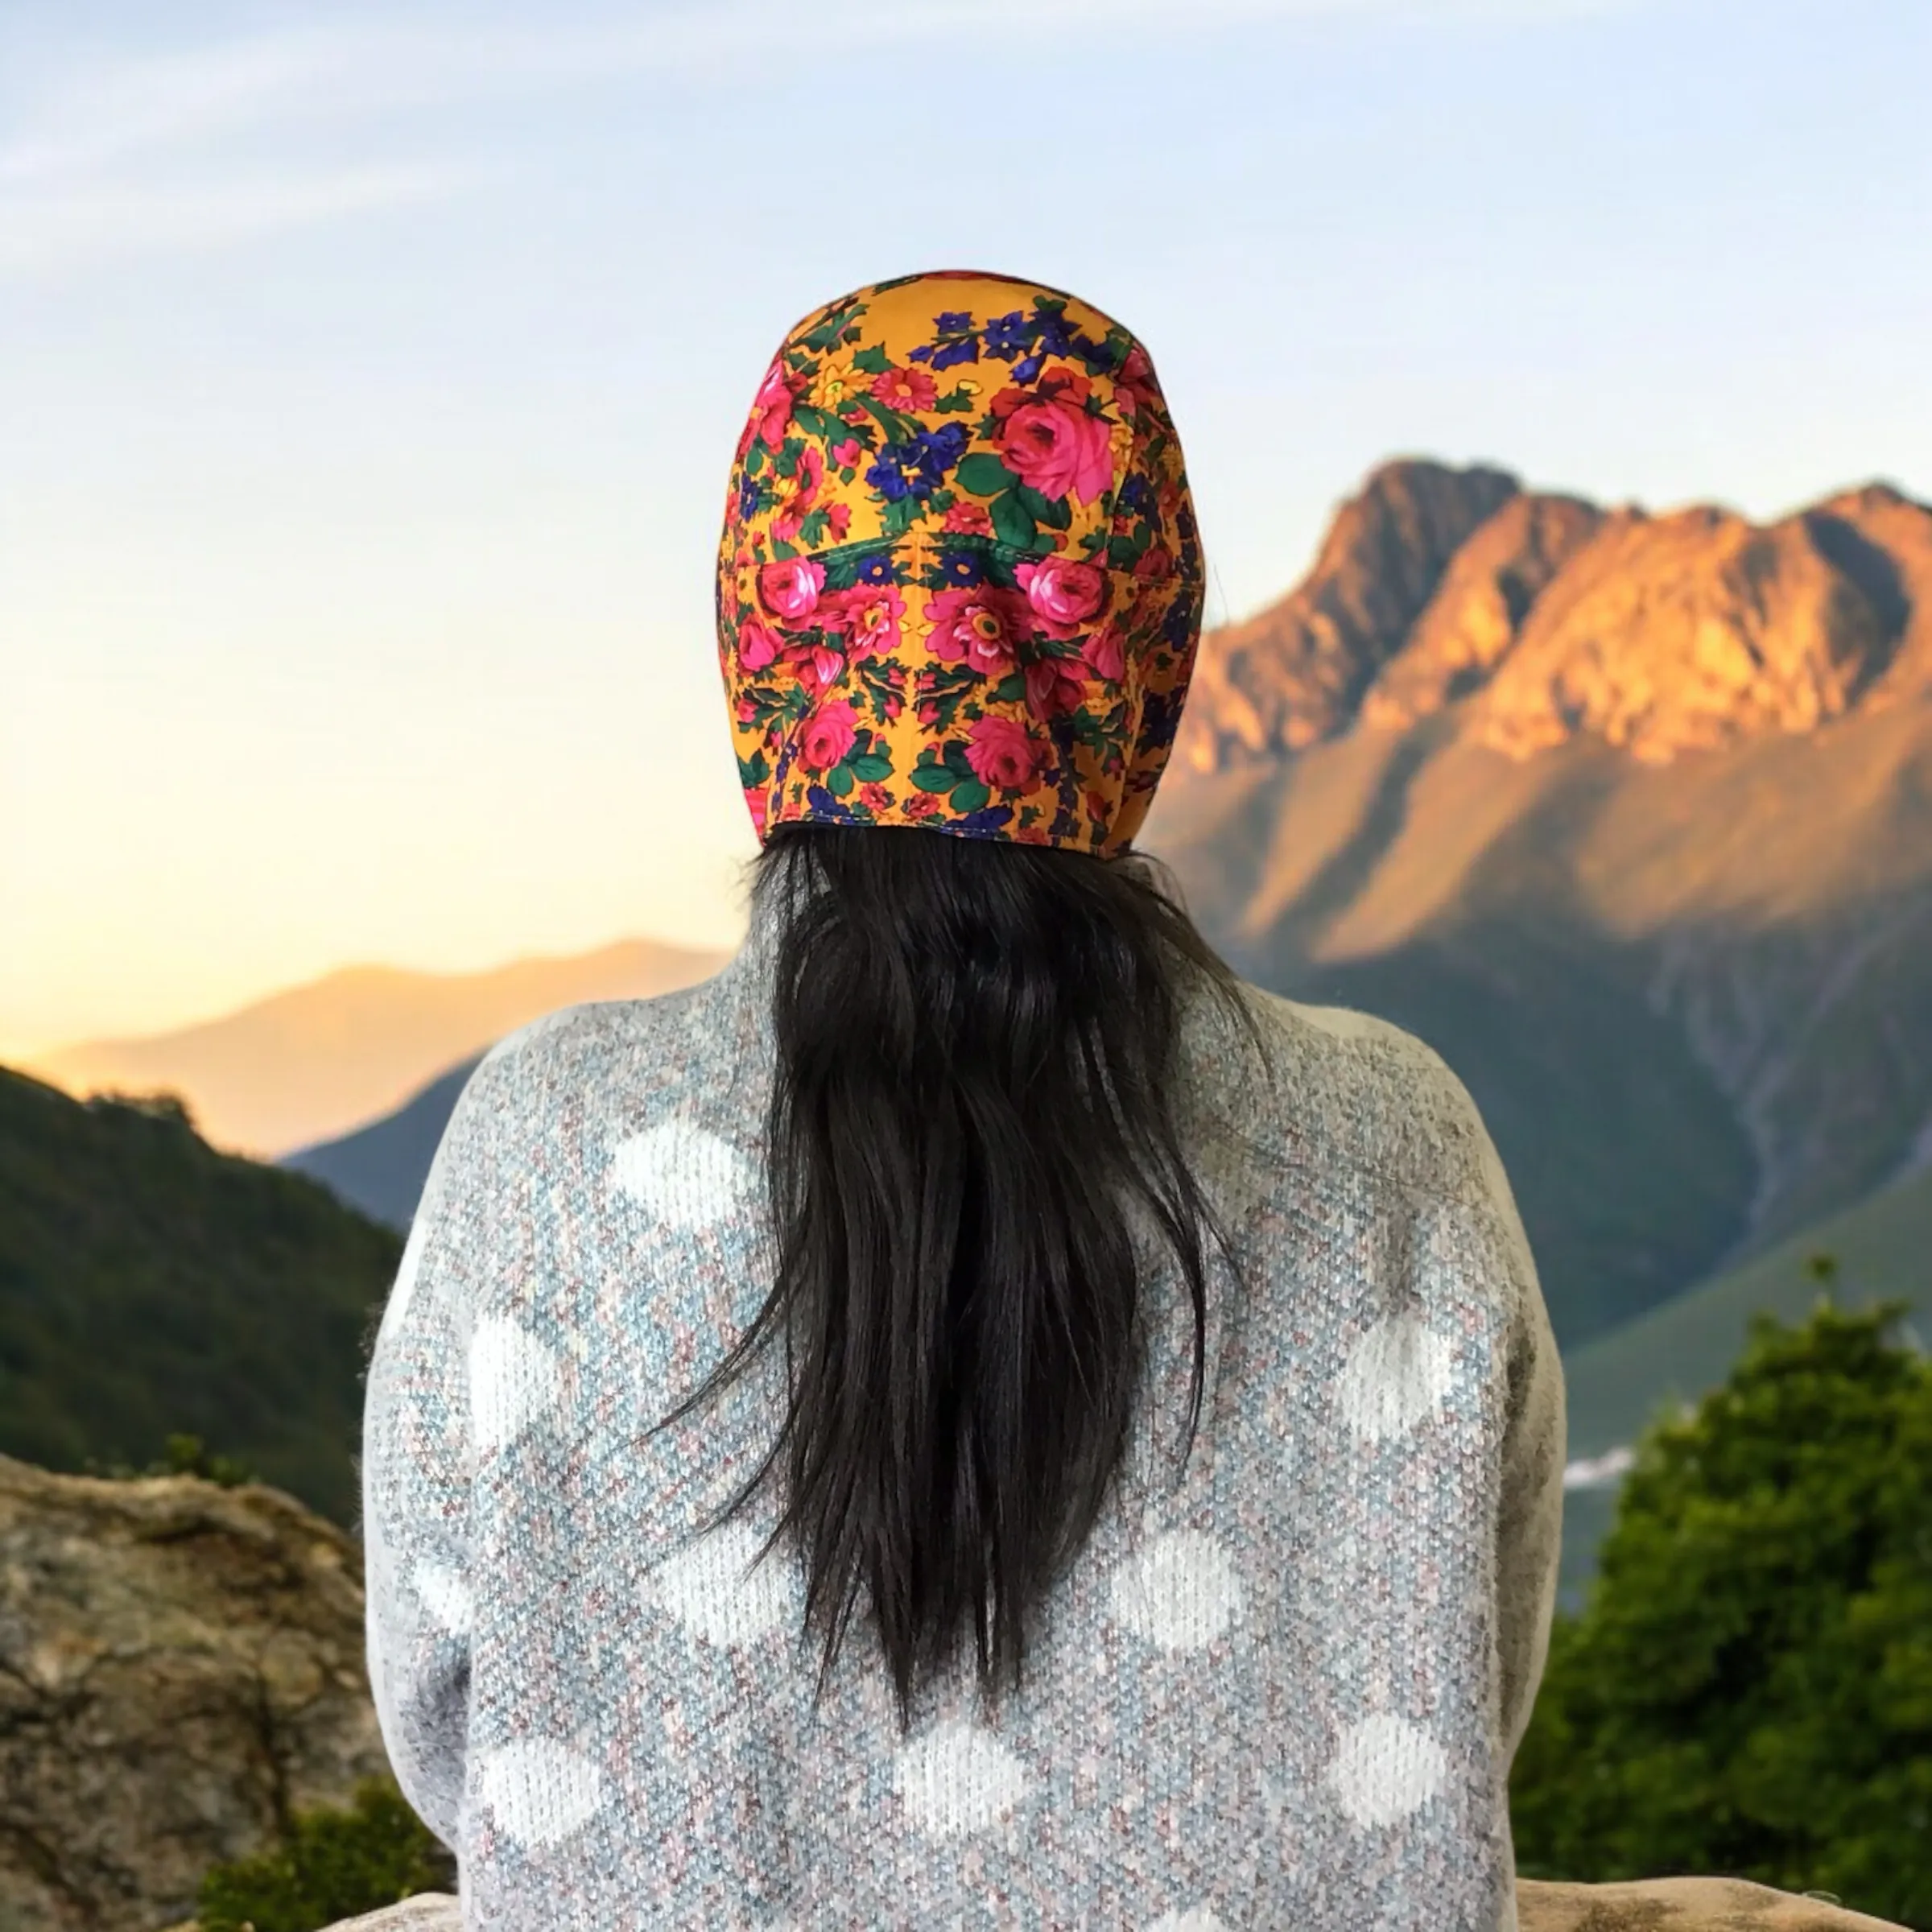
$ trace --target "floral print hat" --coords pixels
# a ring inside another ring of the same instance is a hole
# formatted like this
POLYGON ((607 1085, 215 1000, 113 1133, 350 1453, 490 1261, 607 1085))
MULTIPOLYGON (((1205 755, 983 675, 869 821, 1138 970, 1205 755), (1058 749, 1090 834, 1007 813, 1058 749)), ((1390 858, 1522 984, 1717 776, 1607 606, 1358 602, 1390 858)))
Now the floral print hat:
POLYGON ((763 380, 735 453, 716 580, 718 639, 744 792, 760 840, 782 822, 902 826, 1111 854, 1125 848, 1144 819, 1174 739, 1201 628, 1203 563, 1180 447, 1146 350, 1127 331, 1073 295, 997 275, 945 270, 877 283, 819 309, 791 331, 763 380))

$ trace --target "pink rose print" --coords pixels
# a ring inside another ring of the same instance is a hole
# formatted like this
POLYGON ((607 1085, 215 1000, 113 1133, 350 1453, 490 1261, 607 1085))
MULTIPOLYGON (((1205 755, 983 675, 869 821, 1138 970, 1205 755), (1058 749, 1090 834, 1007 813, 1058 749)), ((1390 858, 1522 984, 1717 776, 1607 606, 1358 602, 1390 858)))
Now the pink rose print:
POLYGON ((1100 678, 1111 683, 1119 683, 1125 674, 1123 645, 1120 633, 1110 625, 1085 640, 1081 648, 1082 657, 1100 678))
POLYGON ((947 532, 989 535, 993 533, 990 514, 983 505, 960 502, 947 512, 943 519, 943 528, 947 532))
POLYGON ((740 665, 747 671, 762 670, 775 660, 781 650, 780 640, 770 627, 756 617, 748 617, 741 621, 738 634, 738 652, 740 665))
POLYGON ((984 784, 1012 791, 1030 790, 1046 758, 1046 748, 1022 725, 1008 718, 989 716, 975 720, 968 733, 966 756, 972 770, 984 784))
POLYGON ((766 565, 760 570, 758 584, 760 598, 766 608, 786 622, 795 624, 815 609, 824 581, 824 568, 807 558, 779 559, 766 565))
POLYGON ((931 374, 923 369, 905 367, 891 367, 877 375, 870 385, 870 393, 877 399, 894 407, 911 411, 931 411, 936 399, 936 386, 931 374))
POLYGON ((875 811, 888 809, 892 803, 891 794, 884 785, 877 782, 865 782, 858 786, 859 800, 869 809, 875 811))
POLYGON ((775 452, 781 448, 795 396, 803 385, 785 369, 782 357, 773 362, 761 385, 736 454, 741 460, 754 438, 762 438, 768 448, 775 452))
POLYGON ((902 809, 907 817, 915 819, 923 819, 932 815, 941 809, 942 800, 934 793, 914 791, 905 801, 902 809))
POLYGON ((1057 638, 1070 638, 1100 609, 1106 599, 1108 583, 1104 572, 1095 566, 1055 559, 1018 564, 1014 574, 1047 634, 1057 638))
POLYGON ((851 657, 855 662, 898 649, 901 640, 901 621, 904 613, 904 601, 895 586, 861 584, 824 600, 819 610, 824 629, 846 635, 851 657))
POLYGON ((1032 394, 1015 387, 1004 390, 993 399, 993 414, 1001 420, 1001 451, 1006 466, 1051 501, 1072 493, 1083 503, 1094 501, 1112 482, 1111 431, 1106 419, 1088 415, 1082 406, 1092 390, 1088 378, 1071 372, 1055 373, 1042 378, 1032 394))
POLYGON ((851 506, 843 502, 830 506, 826 514, 828 527, 835 541, 843 541, 850 526, 851 506))
POLYGON ((784 654, 803 686, 809 691, 819 694, 837 681, 845 670, 845 658, 840 651, 823 645, 794 646, 788 647, 784 654))
POLYGON ((927 643, 931 654, 945 663, 964 662, 987 675, 1001 675, 1013 666, 1015 638, 1024 633, 1013 605, 1018 601, 992 584, 983 584, 934 592, 926 604, 926 618, 932 628, 927 643))
POLYGON ((1171 559, 1164 547, 1158 543, 1149 546, 1134 565, 1133 576, 1144 582, 1157 582, 1166 576, 1171 568, 1171 559))
POLYGON ((794 477, 785 485, 786 493, 772 523, 773 532, 776 537, 788 542, 797 536, 803 518, 815 502, 824 476, 824 459, 817 448, 807 444, 801 453, 794 477))
POLYGON ((1030 702, 1036 713, 1044 720, 1079 709, 1084 699, 1084 686, 1076 666, 1078 660, 1041 659, 1026 666, 1024 675, 1030 702))
POLYGON ((1137 342, 1132 346, 1115 378, 1115 400, 1122 414, 1130 419, 1137 419, 1154 394, 1154 381, 1151 364, 1143 348, 1137 342))
POLYGON ((831 448, 833 462, 840 469, 851 469, 857 464, 864 453, 863 446, 854 438, 848 437, 831 448))
POLYGON ((800 759, 810 770, 825 770, 840 762, 849 751, 856 737, 857 721, 851 704, 840 700, 821 704, 807 719, 799 737, 800 759))
POLYGON ((744 796, 753 820, 756 834, 762 840, 764 836, 766 827, 766 794, 762 787, 745 788, 744 796))

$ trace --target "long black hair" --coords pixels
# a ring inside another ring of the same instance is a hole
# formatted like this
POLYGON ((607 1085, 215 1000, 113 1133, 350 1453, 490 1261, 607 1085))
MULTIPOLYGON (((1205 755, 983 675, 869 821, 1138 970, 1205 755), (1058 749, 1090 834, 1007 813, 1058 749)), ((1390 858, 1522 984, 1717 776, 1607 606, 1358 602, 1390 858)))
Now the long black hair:
POLYGON ((983 1699, 1020 1682, 1029 1615, 1092 1529, 1126 1447, 1137 1373, 1137 1304, 1141 1267, 1124 1208, 1137 1199, 1178 1261, 1194 1301, 1195 1339, 1187 1451, 1195 1438, 1203 1375, 1208 1230, 1239 1282, 1230 1241, 1184 1155, 1174 1095, 1179 1021, 1190 980, 1209 987, 1262 1045, 1234 975, 1195 929, 1162 868, 1134 852, 1112 858, 911 828, 777 826, 753 864, 753 917, 774 920, 775 1075, 766 1129, 778 1260, 775 1289, 728 1357, 661 1428, 741 1373, 767 1330, 785 1323, 791 1393, 784 1426, 762 1467, 718 1520, 736 1514, 787 1451, 787 1507, 770 1544, 791 1531, 806 1566, 806 1627, 823 1631, 820 1696, 864 1582, 906 1730, 915 1682, 944 1666, 971 1616, 983 1699))

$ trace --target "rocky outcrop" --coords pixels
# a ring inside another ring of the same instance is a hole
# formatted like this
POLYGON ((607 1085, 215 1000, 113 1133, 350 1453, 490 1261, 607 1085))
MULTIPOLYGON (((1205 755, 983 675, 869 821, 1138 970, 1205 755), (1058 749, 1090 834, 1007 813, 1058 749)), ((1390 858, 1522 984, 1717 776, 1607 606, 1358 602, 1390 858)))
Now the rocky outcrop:
POLYGON ((56 1475, 0 1455, 0 1924, 10 1932, 147 1932, 189 1916, 208 1866, 265 1850, 299 1808, 349 1804, 356 1780, 388 1770, 365 1671, 361 1552, 353 1539, 281 1492, 258 1484, 229 1490, 189 1476, 122 1481, 56 1475))
POLYGON ((1204 639, 1176 750, 1182 768, 1209 771, 1299 749, 1355 726, 1397 730, 1459 704, 1471 737, 1519 760, 1575 737, 1591 737, 1652 765, 1775 733, 1805 733, 1859 707, 1880 707, 1908 690, 1932 691, 1932 510, 1881 484, 1844 493, 1766 526, 1711 506, 1654 517, 1634 506, 1608 513, 1578 497, 1525 491, 1505 471, 1406 460, 1383 465, 1338 512, 1312 570, 1284 600, 1204 639))
POLYGON ((1576 1885, 1521 1880, 1518 1883, 1519 1932, 1909 1932, 1910 1929, 1843 1908, 1821 1897, 1794 1894, 1740 1880, 1692 1876, 1603 1885, 1576 1885))

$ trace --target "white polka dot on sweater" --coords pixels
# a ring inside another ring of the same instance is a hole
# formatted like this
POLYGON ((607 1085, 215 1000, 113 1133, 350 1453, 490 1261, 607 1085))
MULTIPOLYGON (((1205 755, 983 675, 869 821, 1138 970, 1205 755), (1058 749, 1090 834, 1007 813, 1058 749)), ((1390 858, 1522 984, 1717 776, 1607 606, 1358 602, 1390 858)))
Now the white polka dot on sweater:
POLYGON ((1148 1927, 1147 1932, 1223 1932, 1223 1922, 1212 1909, 1205 1906, 1196 1906, 1183 1912, 1174 1911, 1164 1914, 1148 1927))
POLYGON ((1133 1633, 1169 1651, 1200 1648, 1217 1638, 1246 1608, 1246 1588, 1230 1557, 1216 1538, 1192 1530, 1161 1533, 1114 1570, 1111 1588, 1114 1616, 1133 1633))
POLYGON ((434 1619, 448 1631, 460 1634, 469 1629, 473 1607, 472 1591, 467 1580, 452 1567, 431 1560, 415 1563, 411 1571, 411 1580, 417 1594, 434 1619))
POLYGON ((472 1427, 477 1447, 485 1449, 507 1445, 559 1398, 558 1360, 552 1350, 510 1317, 489 1314, 477 1321, 469 1350, 468 1365, 472 1427))
POLYGON ((795 1562, 782 1542, 760 1563, 754 1564, 764 1538, 749 1524, 735 1521, 722 1525, 669 1558, 647 1575, 643 1586, 646 1600, 658 1603, 691 1633, 716 1645, 745 1645, 794 1620, 800 1596, 795 1579, 795 1562))
POLYGON ((927 1831, 936 1836, 953 1836, 982 1828, 1011 1810, 1024 1796, 1027 1781, 1024 1767, 1013 1752, 996 1736, 969 1719, 949 1719, 899 1749, 895 1760, 895 1790, 909 1814, 927 1831))
POLYGON ((585 1756, 553 1740, 518 1740, 486 1755, 481 1772, 483 1794, 503 1831, 526 1845, 543 1846, 556 1843, 580 1828, 597 1811, 604 1800, 604 1781, 597 1766, 585 1756))
POLYGON ((1379 1322, 1354 1344, 1339 1380, 1338 1400, 1342 1416, 1362 1435, 1377 1441, 1391 1439, 1414 1427, 1431 1412, 1447 1393, 1453 1383, 1453 1352, 1450 1343, 1414 1317, 1404 1315, 1379 1322))
POLYGON ((1346 1728, 1327 1774, 1344 1812, 1359 1826, 1377 1827, 1393 1823, 1416 1811, 1440 1790, 1447 1772, 1447 1756, 1435 1740, 1420 1727, 1396 1715, 1375 1715, 1346 1728))
POLYGON ((690 1231, 712 1225, 733 1212, 755 1187, 758 1177, 748 1158, 721 1137, 683 1119, 673 1117, 623 1141, 613 1153, 611 1172, 613 1184, 644 1208, 652 1219, 675 1229, 690 1231))

